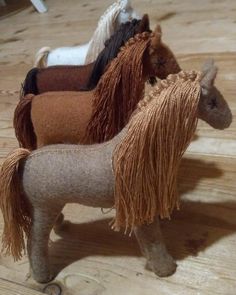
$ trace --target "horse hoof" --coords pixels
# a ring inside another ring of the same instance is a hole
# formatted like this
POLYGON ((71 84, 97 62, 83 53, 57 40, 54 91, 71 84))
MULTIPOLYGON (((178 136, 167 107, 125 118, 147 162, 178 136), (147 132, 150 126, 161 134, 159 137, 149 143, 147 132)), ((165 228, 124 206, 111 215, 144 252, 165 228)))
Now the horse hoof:
POLYGON ((159 277, 166 277, 170 276, 175 273, 177 266, 176 262, 175 262, 171 256, 170 256, 165 259, 161 259, 161 260, 155 262, 153 261, 148 261, 146 267, 147 269, 152 271, 159 277))
POLYGON ((34 279, 39 283, 43 284, 48 283, 53 280, 55 276, 51 274, 41 274, 39 275, 33 274, 34 279))

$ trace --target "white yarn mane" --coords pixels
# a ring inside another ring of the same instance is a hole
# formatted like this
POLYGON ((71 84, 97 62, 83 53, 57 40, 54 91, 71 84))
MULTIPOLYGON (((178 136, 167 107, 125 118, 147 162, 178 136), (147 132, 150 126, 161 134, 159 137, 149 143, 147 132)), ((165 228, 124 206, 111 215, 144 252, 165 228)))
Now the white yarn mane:
POLYGON ((86 60, 85 64, 92 63, 97 57, 99 53, 103 50, 105 41, 110 38, 113 33, 115 28, 115 24, 117 17, 122 10, 127 8, 130 4, 129 5, 129 0, 119 0, 110 6, 109 6, 102 16, 100 17, 97 28, 94 32, 92 37, 89 43, 89 48, 87 53, 86 60))

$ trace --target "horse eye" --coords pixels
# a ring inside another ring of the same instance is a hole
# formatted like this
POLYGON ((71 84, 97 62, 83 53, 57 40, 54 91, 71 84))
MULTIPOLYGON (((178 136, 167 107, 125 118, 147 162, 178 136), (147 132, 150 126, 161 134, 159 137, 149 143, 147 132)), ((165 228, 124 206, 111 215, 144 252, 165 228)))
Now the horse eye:
POLYGON ((217 107, 217 100, 214 96, 214 98, 212 98, 208 104, 211 109, 213 109, 217 107))
POLYGON ((155 63, 156 66, 159 67, 164 67, 166 63, 165 59, 163 57, 159 57, 155 63))

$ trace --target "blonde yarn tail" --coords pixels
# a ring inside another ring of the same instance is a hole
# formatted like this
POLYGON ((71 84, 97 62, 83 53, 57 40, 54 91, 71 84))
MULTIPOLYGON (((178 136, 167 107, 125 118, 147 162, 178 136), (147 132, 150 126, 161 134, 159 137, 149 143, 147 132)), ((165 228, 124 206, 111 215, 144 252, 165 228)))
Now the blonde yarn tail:
POLYGON ((43 68, 47 67, 47 58, 50 52, 51 52, 51 48, 49 47, 44 47, 42 48, 36 53, 34 66, 38 68, 43 68))

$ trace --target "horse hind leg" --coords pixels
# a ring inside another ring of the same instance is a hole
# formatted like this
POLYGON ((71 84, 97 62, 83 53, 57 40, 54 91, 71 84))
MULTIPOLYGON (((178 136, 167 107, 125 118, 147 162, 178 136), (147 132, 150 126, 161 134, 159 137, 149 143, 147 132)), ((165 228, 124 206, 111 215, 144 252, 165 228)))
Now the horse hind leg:
POLYGON ((163 239, 159 223, 158 217, 157 216, 153 223, 146 225, 135 227, 134 231, 142 252, 147 259, 147 268, 151 270, 160 277, 164 277, 172 275, 175 271, 177 266, 174 260, 170 255, 167 250, 163 239))
POLYGON ((50 209, 40 208, 34 208, 32 226, 29 238, 27 248, 28 246, 28 253, 32 274, 35 280, 40 283, 44 283, 48 282, 53 279, 53 275, 50 268, 49 255, 48 245, 50 233, 57 218, 63 207, 61 206, 51 206, 50 209))

